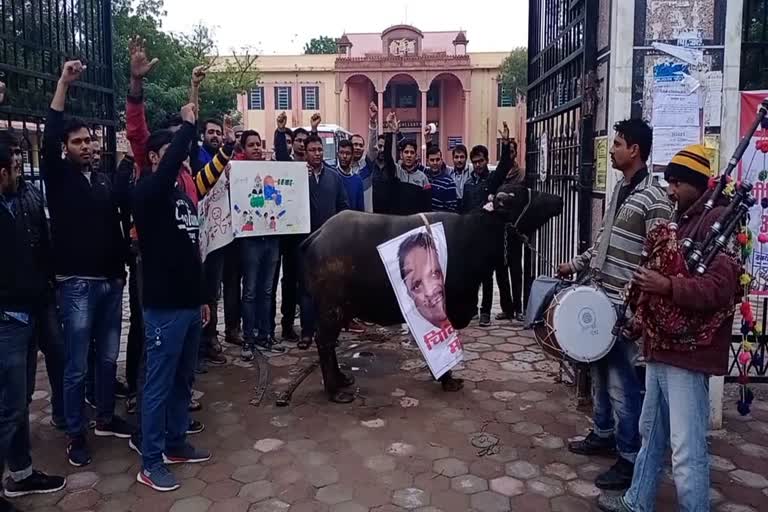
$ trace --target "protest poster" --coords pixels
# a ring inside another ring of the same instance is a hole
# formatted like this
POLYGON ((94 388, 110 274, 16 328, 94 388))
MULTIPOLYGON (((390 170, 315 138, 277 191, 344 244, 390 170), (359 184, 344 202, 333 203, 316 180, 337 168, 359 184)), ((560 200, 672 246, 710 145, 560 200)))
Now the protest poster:
POLYGON ((445 279, 448 260, 447 245, 443 223, 435 223, 429 227, 422 226, 381 244, 377 248, 397 298, 400 309, 433 375, 438 378, 463 360, 463 350, 459 337, 447 317, 445 301, 445 279))
POLYGON ((308 174, 306 163, 299 162, 241 161, 231 162, 230 181, 230 200, 232 215, 232 230, 235 237, 265 236, 310 233, 309 189, 308 174))
POLYGON ((225 171, 206 196, 198 203, 198 210, 200 233, 200 247, 201 257, 204 262, 210 253, 225 246, 234 240, 234 234, 232 228, 229 194, 229 182, 225 171))

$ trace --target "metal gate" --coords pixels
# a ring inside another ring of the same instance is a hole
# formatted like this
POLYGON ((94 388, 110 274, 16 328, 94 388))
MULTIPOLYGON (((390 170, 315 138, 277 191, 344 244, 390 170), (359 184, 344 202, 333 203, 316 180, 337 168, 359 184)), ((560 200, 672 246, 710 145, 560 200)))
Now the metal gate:
POLYGON ((113 87, 111 0, 0 0, 0 79, 6 86, 6 96, 0 107, 0 130, 8 130, 20 140, 24 154, 24 172, 33 181, 39 180, 39 152, 44 120, 58 80, 62 64, 68 59, 79 58, 88 66, 81 80, 70 92, 67 104, 67 114, 79 117, 92 126, 103 147, 103 169, 114 169, 115 135, 115 101, 113 87))
POLYGON ((561 216, 549 222, 536 236, 537 254, 527 253, 525 260, 525 275, 528 283, 539 274, 552 274, 552 266, 565 261, 591 246, 591 198, 593 178, 593 121, 595 106, 595 78, 597 43, 598 0, 529 0, 529 55, 527 105, 527 143, 526 166, 529 185, 538 190, 558 195, 564 199, 564 210, 561 216))

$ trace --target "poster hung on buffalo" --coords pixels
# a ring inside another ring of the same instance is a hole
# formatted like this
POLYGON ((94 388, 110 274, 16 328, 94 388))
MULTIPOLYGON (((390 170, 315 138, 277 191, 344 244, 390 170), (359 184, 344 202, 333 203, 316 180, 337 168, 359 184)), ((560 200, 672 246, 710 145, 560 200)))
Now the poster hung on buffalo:
POLYGON ((210 253, 225 246, 234 240, 234 234, 232 228, 229 195, 229 183, 225 172, 207 195, 199 202, 198 209, 200 232, 200 247, 201 257, 204 262, 210 253))
POLYGON ((308 175, 306 163, 295 162, 235 161, 231 164, 230 179, 230 197, 232 230, 235 237, 244 237, 295 234, 304 234, 310 232, 309 191, 308 175))
MULTIPOLYGON (((768 139, 768 131, 758 128, 747 147, 739 166, 739 179, 747 181, 754 184, 753 194, 757 202, 749 213, 749 228, 755 238, 751 260, 748 264, 755 279, 751 293, 758 295, 768 295, 768 244, 761 244, 756 240, 760 235, 768 234, 768 209, 761 208, 761 201, 768 196, 768 181, 765 173, 768 169, 768 154, 761 151, 757 148, 758 141, 768 139)), ((740 106, 740 138, 748 134, 760 104, 768 95, 768 91, 750 91, 741 93, 740 106)))
POLYGON ((447 316, 445 290, 445 279, 448 260, 447 245, 443 223, 431 224, 428 230, 426 225, 410 231, 377 247, 398 301, 400 309, 432 373, 437 379, 463 360, 463 350, 458 333, 453 328, 447 316))

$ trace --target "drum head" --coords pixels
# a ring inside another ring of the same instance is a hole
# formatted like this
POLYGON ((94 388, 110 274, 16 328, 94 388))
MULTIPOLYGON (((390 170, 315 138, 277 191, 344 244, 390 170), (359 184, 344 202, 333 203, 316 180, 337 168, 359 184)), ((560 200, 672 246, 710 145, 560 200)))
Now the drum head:
POLYGON ((616 322, 616 314, 613 304, 604 293, 590 286, 577 286, 562 291, 556 297, 557 306, 554 311, 552 322, 559 345, 566 356, 576 361, 588 363, 604 357, 610 350, 614 344, 613 328, 616 322))

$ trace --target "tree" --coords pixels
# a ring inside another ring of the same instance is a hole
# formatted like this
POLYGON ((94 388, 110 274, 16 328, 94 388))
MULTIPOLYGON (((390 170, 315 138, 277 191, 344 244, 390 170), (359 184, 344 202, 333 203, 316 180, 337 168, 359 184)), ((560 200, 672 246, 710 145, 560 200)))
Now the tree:
POLYGON ((177 35, 163 31, 161 20, 165 14, 163 0, 140 0, 133 6, 131 0, 113 0, 114 48, 114 81, 120 122, 124 119, 124 103, 121 97, 128 90, 129 72, 128 39, 136 34, 146 40, 148 55, 160 61, 147 79, 144 91, 147 116, 151 128, 172 114, 177 113, 182 105, 186 104, 193 68, 206 63, 212 67, 200 90, 200 118, 222 118, 224 114, 235 111, 237 94, 247 92, 258 81, 257 56, 247 48, 239 55, 219 58, 213 31, 204 25, 196 25, 189 33, 177 35))
POLYGON ((336 42, 334 38, 327 36, 321 36, 316 38, 312 38, 308 43, 306 43, 304 48, 305 54, 337 54, 337 49, 336 42))
POLYGON ((526 47, 519 47, 512 50, 509 56, 506 57, 502 64, 500 74, 500 78, 503 88, 511 93, 516 100, 518 94, 525 94, 528 83, 527 73, 528 67, 528 52, 526 47))

